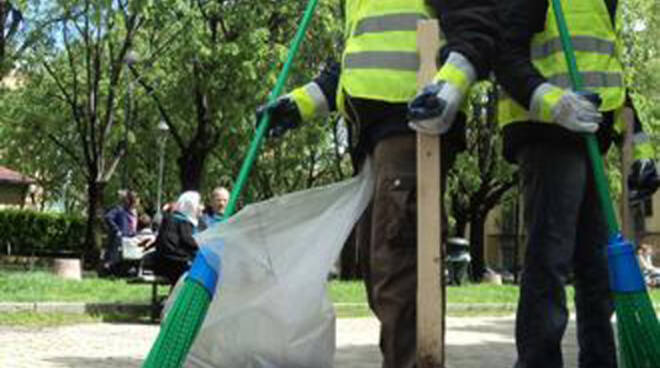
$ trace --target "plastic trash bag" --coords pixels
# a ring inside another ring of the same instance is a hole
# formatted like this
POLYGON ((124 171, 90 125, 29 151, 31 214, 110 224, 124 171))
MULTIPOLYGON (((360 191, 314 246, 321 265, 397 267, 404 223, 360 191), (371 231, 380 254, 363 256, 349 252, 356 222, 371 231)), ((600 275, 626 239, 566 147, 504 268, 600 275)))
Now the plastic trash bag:
POLYGON ((254 367, 305 368, 333 367, 335 348, 335 316, 332 304, 326 292, 328 274, 350 232, 371 199, 374 183, 371 166, 368 162, 359 176, 333 185, 290 194, 246 207, 227 222, 197 235, 198 242, 206 248, 210 248, 221 258, 220 275, 216 295, 211 304, 206 318, 187 358, 186 367, 207 368, 250 368, 254 367))

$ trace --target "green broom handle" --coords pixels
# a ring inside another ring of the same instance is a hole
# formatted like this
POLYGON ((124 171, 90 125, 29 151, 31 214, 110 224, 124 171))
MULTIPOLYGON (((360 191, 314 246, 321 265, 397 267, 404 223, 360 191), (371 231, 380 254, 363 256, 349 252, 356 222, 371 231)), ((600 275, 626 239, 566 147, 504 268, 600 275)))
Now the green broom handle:
MULTIPOLYGON (((234 214, 238 200, 245 185, 266 133, 270 122, 270 115, 267 110, 263 115, 259 124, 257 130, 248 150, 248 152, 240 170, 237 181, 234 185, 229 202, 225 211, 225 217, 229 217, 234 214)), ((314 13, 318 0, 310 0, 308 4, 301 23, 293 40, 288 56, 287 60, 269 97, 269 104, 275 102, 282 92, 284 88, 292 65, 314 13)))
MULTIPOLYGON (((620 232, 620 228, 615 213, 610 194, 609 188, 604 169, 604 165, 596 138, 594 134, 585 134, 585 139, 589 157, 591 161, 594 173, 595 182, 600 204, 605 216, 608 228, 609 235, 612 236, 620 232)), ((559 30, 561 43, 568 66, 570 78, 575 91, 579 91, 583 89, 584 84, 576 62, 575 53, 561 4, 561 0, 552 0, 556 20, 559 30)))

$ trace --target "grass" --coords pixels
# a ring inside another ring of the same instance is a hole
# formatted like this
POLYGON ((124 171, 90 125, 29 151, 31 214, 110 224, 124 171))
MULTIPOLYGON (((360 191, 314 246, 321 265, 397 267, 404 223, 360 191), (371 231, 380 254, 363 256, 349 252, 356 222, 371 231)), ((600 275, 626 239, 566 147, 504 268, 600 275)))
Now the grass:
MULTIPOLYGON (((484 304, 491 304, 496 303, 511 304, 517 302, 518 294, 518 287, 510 285, 497 286, 481 284, 477 284, 458 287, 448 287, 447 292, 447 303, 484 304)), ((344 282, 334 281, 330 283, 330 296, 334 303, 366 303, 366 294, 364 285, 362 281, 356 281, 344 282)))
MULTIPOLYGON (((29 272, 12 272, 0 271, 0 302, 75 302, 98 303, 146 303, 150 301, 151 285, 130 285, 124 280, 101 279, 94 277, 88 277, 80 281, 63 280, 49 273, 41 271, 29 272)), ((168 286, 161 286, 160 292, 165 294, 168 290, 168 286)))
POLYGON ((106 322, 109 323, 151 323, 148 317, 123 314, 103 314, 103 315, 55 313, 46 313, 20 312, 18 313, 4 313, 0 314, 0 326, 10 326, 15 327, 17 326, 31 328, 63 326, 77 324, 106 322))
MULTIPOLYGON (((100 279, 93 276, 86 277, 81 281, 63 280, 45 271, 24 272, 0 271, 0 302, 73 302, 96 303, 149 303, 151 290, 149 285, 132 285, 123 280, 100 279)), ((146 320, 142 316, 92 315, 43 314, 29 313, 1 313, 0 318, 0 325, 43 326, 53 326, 65 324, 107 321, 128 321, 133 322, 146 320)), ((516 303, 518 298, 518 287, 511 285, 496 286, 492 285, 467 285, 460 287, 448 287, 447 292, 447 303, 452 304, 505 304, 512 305, 516 303)), ((341 282, 333 280, 329 285, 330 298, 336 305, 336 314, 340 318, 373 316, 366 303, 366 295, 364 284, 360 281, 341 282)), ((449 316, 500 315, 511 315, 511 309, 499 311, 495 308, 481 309, 449 312, 449 316)), ((660 289, 650 291, 655 307, 660 308, 660 289)), ((568 301, 573 299, 573 289, 568 287, 568 301)), ((163 285, 161 293, 167 293, 167 287, 163 285)))
MULTIPOLYGON (((447 288, 447 302, 451 304, 516 304, 519 296, 519 289, 517 285, 501 285, 501 286, 485 284, 471 284, 459 287, 451 286, 447 288)), ((366 294, 363 281, 352 281, 346 282, 332 281, 329 288, 331 300, 335 303, 366 303, 366 294)), ((656 308, 660 308, 660 289, 656 288, 648 291, 656 308)), ((570 285, 567 289, 567 300, 572 301, 574 296, 574 290, 570 285)))

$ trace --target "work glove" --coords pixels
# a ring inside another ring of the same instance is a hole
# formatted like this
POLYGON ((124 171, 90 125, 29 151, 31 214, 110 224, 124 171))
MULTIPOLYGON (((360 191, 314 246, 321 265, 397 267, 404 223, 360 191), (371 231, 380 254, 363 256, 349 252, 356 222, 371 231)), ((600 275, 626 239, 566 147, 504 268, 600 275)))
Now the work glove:
POLYGON ((459 53, 451 52, 447 60, 438 73, 433 83, 425 87, 409 104, 408 110, 409 126, 420 133, 431 135, 445 134, 450 128, 472 83, 476 80, 476 72, 469 60, 459 53))
POLYGON ((286 95, 279 98, 275 101, 269 104, 265 104, 258 107, 256 111, 256 124, 260 123, 263 116, 267 110, 270 114, 270 121, 267 136, 270 138, 282 137, 287 131, 298 127, 302 121, 302 117, 297 105, 290 95, 286 95))
POLYGON ((658 175, 655 161, 651 159, 641 159, 633 162, 630 174, 628 177, 628 184, 631 191, 631 200, 639 200, 653 195, 660 186, 660 178, 658 175))
POLYGON ((586 91, 576 92, 570 90, 566 90, 548 83, 543 83, 534 91, 531 102, 530 109, 530 114, 534 120, 544 122, 555 122, 561 126, 571 131, 581 133, 594 133, 599 129, 599 125, 603 119, 602 115, 598 110, 600 103, 600 97, 595 93, 586 91))

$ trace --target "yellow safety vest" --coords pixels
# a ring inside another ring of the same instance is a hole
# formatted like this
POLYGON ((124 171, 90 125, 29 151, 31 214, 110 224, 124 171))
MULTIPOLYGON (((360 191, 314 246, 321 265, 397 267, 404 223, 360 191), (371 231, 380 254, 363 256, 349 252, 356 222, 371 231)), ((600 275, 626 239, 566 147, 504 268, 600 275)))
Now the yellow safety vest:
POLYGON ((426 5, 424 0, 346 0, 346 21, 345 28, 346 44, 342 59, 342 69, 337 96, 337 107, 345 113, 344 92, 352 97, 377 100, 394 103, 406 103, 414 97, 417 91, 417 72, 420 64, 417 49, 417 24, 419 20, 434 18, 433 11, 426 5))
MULTIPOLYGON (((614 111, 623 106, 625 98, 623 68, 620 61, 615 29, 604 0, 561 0, 562 5, 576 54, 577 63, 584 82, 584 88, 598 93, 602 99, 601 111, 614 111)), ((562 48, 558 27, 555 20, 554 8, 550 4, 546 19, 545 30, 533 37, 531 47, 531 58, 534 65, 550 83, 563 88, 572 88, 568 68, 562 48)), ((499 98, 498 117, 501 125, 531 120, 526 107, 521 106, 505 94, 499 98)))

